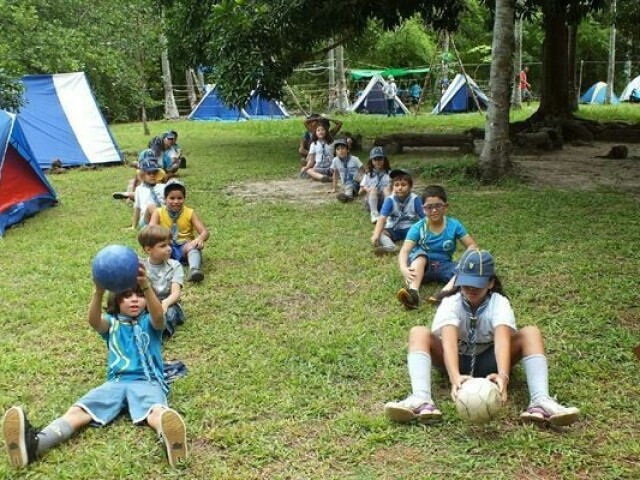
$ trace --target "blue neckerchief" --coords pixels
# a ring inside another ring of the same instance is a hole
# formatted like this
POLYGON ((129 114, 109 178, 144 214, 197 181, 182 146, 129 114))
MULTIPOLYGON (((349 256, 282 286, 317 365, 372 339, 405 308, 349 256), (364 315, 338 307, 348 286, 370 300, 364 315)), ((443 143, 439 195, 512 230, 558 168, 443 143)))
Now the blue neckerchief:
POLYGON ((153 201, 157 207, 160 207, 162 203, 155 191, 155 185, 157 184, 150 184, 146 182, 142 183, 150 189, 150 195, 153 201))
POLYGON ((347 185, 351 183, 354 175, 349 175, 349 173, 348 164, 351 158, 351 154, 348 154, 345 160, 341 159, 343 158, 338 157, 342 163, 342 167, 344 170, 344 184, 347 185))
POLYGON ((491 295, 489 291, 487 296, 475 311, 461 292, 460 293, 462 300, 462 305, 466 315, 466 322, 469 324, 467 348, 465 353, 471 351, 471 366, 469 375, 473 377, 475 368, 476 356, 477 334, 477 329, 479 317, 487 309, 491 295))
POLYGON ((178 236, 179 230, 178 232, 177 222, 180 216, 184 210, 184 204, 178 212, 174 212, 166 206, 166 210, 169 216, 172 221, 172 224, 170 229, 173 243, 178 243, 178 236))
POLYGON ((371 173, 373 176, 374 181, 375 179, 375 187, 378 188, 384 176, 387 172, 383 170, 378 171, 374 169, 371 173))
POLYGON ((140 357, 146 379, 150 382, 157 381, 162 388, 165 394, 168 394, 169 388, 164 376, 164 372, 159 372, 157 367, 153 363, 148 350, 149 342, 149 337, 147 333, 142 330, 137 321, 137 319, 123 314, 116 314, 116 319, 125 323, 129 323, 133 325, 133 330, 134 338, 140 357))

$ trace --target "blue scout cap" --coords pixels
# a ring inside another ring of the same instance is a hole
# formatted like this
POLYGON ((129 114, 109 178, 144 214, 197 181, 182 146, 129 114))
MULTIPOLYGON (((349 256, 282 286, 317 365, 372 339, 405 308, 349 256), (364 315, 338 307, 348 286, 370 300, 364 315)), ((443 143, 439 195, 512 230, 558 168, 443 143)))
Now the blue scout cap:
POLYGON ((484 250, 467 250, 460 259, 456 276, 455 286, 468 286, 478 288, 486 288, 490 280, 495 276, 494 265, 494 259, 488 251, 484 250))
POLYGON ((379 146, 376 146, 371 149, 369 156, 369 159, 372 159, 376 157, 382 157, 386 158, 386 156, 383 147, 379 146))

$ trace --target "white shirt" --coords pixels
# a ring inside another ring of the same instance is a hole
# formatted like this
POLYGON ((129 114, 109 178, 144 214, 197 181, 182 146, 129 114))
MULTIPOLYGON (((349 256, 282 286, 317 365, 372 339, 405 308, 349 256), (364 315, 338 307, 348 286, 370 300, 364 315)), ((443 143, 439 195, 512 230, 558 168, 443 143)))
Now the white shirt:
MULTIPOLYGON (((134 208, 139 209, 141 213, 141 217, 143 217, 149 204, 155 204, 149 187, 142 183, 136 187, 135 193, 134 208)), ((164 192, 165 184, 159 183, 154 186, 154 191, 162 204, 164 204, 164 192)))
POLYGON ((309 154, 315 154, 315 168, 329 168, 332 160, 334 156, 334 143, 328 144, 325 142, 317 141, 312 143, 309 150, 309 154))
MULTIPOLYGON (((496 328, 500 325, 506 325, 515 331, 516 326, 514 313, 507 298, 497 293, 492 293, 487 306, 478 318, 476 344, 488 344, 493 342, 496 328)), ((433 334, 441 338, 443 326, 452 325, 458 327, 458 337, 461 349, 465 346, 469 339, 470 322, 462 304, 462 296, 460 292, 444 298, 435 315, 431 329, 433 334)))

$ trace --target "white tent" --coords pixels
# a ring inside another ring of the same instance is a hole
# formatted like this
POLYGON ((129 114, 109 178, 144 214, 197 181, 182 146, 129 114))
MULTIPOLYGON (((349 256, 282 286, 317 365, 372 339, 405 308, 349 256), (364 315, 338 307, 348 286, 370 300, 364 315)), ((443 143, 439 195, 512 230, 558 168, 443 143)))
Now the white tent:
POLYGON ((638 76, 629 82, 620 96, 619 99, 621 102, 626 101, 630 101, 632 95, 635 89, 639 93, 635 95, 637 98, 640 93, 640 76, 638 76))
MULTIPOLYGON (((371 79, 366 87, 354 102, 346 111, 361 113, 368 113, 387 114, 387 106, 382 89, 386 83, 381 75, 375 74, 371 79)), ((411 113, 396 94, 395 100, 396 104, 396 113, 408 114, 411 113)))
POLYGON ((123 156, 117 145, 105 119, 99 109, 92 91, 84 72, 38 75, 29 75, 21 78, 25 88, 24 97, 24 105, 20 108, 18 116, 23 132, 29 143, 34 156, 41 168, 49 168, 54 160, 59 159, 63 166, 75 166, 111 163, 122 163, 123 156))

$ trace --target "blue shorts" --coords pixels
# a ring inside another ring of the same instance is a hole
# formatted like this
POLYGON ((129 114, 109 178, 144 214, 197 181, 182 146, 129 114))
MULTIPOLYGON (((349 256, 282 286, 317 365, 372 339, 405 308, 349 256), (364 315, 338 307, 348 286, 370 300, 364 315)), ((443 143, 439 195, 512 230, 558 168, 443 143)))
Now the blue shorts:
MULTIPOLYGON (((492 373, 497 373, 498 370, 495 355, 495 350, 493 345, 482 353, 476 356, 476 360, 474 372, 474 377, 481 377, 483 378, 492 373)), ((465 375, 470 373, 471 369, 471 361, 472 357, 471 355, 459 354, 459 359, 460 373, 465 375)))
POLYGON ((77 401, 74 405, 83 409, 93 418, 92 425, 103 426, 111 422, 120 414, 123 409, 127 408, 133 423, 140 423, 148 417, 153 407, 159 406, 168 407, 166 396, 159 384, 146 381, 117 381, 112 380, 94 388, 77 401))
POLYGON ((429 256, 426 251, 421 248, 414 248, 410 253, 408 261, 409 265, 417 258, 424 255, 427 259, 427 263, 423 279, 423 282, 436 282, 447 283, 455 274, 457 263, 449 260, 433 260, 429 259, 429 256))
POLYGON ((394 242, 405 240, 407 234, 409 230, 409 228, 405 229, 386 229, 384 230, 394 242))
POLYGON ((171 258, 177 261, 178 261, 182 262, 183 254, 183 245, 185 244, 172 243, 171 248, 171 258))
MULTIPOLYGON (((476 361, 473 376, 477 378, 479 377, 484 378, 490 374, 498 372, 495 354, 495 350, 493 344, 480 354, 476 355, 476 361)), ((472 355, 459 354, 459 366, 460 374, 469 375, 471 370, 471 365, 472 355)), ((436 367, 443 375, 447 374, 445 366, 438 366, 436 367)))

